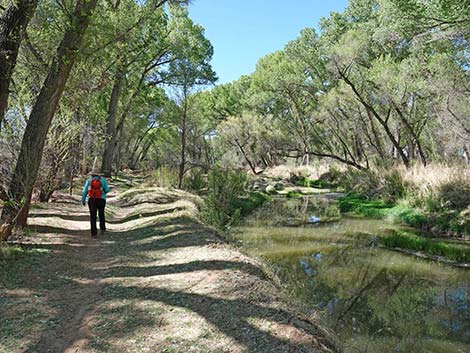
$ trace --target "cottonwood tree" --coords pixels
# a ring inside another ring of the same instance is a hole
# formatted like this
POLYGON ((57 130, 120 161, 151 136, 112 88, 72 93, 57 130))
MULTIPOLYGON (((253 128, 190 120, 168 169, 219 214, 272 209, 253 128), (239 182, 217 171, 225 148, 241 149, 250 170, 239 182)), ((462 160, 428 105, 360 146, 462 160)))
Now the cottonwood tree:
POLYGON ((1 239, 9 238, 13 224, 25 225, 28 213, 34 184, 36 180, 47 133, 80 48, 81 42, 88 27, 94 10, 97 4, 97 0, 78 0, 71 16, 71 22, 69 27, 65 32, 62 40, 53 59, 47 76, 30 114, 23 138, 20 152, 8 191, 9 195, 9 202, 3 207, 1 218, 3 224, 1 230, 1 239))

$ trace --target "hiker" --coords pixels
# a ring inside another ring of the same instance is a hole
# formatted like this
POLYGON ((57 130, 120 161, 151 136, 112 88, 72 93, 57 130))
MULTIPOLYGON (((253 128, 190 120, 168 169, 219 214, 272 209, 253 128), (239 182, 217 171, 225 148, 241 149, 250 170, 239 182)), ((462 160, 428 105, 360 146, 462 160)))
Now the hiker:
POLYGON ((101 173, 96 169, 94 167, 90 173, 90 178, 87 179, 82 194, 82 204, 85 205, 87 196, 88 196, 88 205, 90 213, 91 231, 91 235, 94 239, 97 235, 97 228, 96 224, 97 212, 99 213, 101 235, 105 235, 106 230, 105 219, 105 215, 106 195, 110 190, 105 178, 100 175, 101 173))

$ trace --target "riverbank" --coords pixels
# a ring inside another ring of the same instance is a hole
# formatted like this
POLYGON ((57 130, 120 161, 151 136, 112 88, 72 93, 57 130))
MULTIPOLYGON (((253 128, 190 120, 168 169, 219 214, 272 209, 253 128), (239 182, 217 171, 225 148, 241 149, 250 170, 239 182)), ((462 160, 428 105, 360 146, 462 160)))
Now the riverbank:
MULTIPOLYGON (((357 217, 367 219, 381 219, 396 224, 406 225, 408 229, 400 231, 372 234, 382 246, 414 253, 418 256, 426 256, 431 259, 460 264, 465 267, 470 261, 470 250, 467 246, 470 239, 470 177, 466 169, 459 167, 449 167, 441 165, 425 167, 415 166, 409 170, 400 168, 378 169, 367 171, 360 171, 352 169, 339 169, 335 166, 324 166, 296 168, 279 167, 273 171, 269 171, 252 184, 266 193, 284 195, 288 198, 305 197, 317 194, 336 192, 333 196, 338 201, 330 206, 330 215, 323 215, 323 221, 337 220, 341 217, 357 217)), ((298 220, 297 225, 305 224, 306 220, 298 220)))
POLYGON ((243 254, 226 242, 213 230, 196 221, 198 197, 184 192, 159 188, 138 189, 132 188, 125 192, 117 192, 122 185, 114 185, 113 196, 107 201, 109 234, 96 240, 89 238, 87 209, 80 206, 78 196, 59 195, 55 203, 41 204, 33 208, 28 232, 13 240, 9 260, 3 261, 0 277, 0 317, 0 352, 144 352, 148 351, 181 352, 332 352, 329 342, 318 326, 295 310, 272 281, 263 272, 259 263, 243 254))

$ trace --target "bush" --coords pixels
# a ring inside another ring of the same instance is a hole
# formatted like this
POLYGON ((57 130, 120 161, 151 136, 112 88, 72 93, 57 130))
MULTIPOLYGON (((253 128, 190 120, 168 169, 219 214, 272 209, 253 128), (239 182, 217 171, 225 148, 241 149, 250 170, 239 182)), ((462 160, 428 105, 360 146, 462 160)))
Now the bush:
POLYGON ((186 190, 194 191, 198 192, 207 187, 207 179, 205 174, 199 169, 193 169, 187 173, 184 178, 183 183, 183 188, 186 190))
POLYGON ((470 206, 470 181, 466 179, 456 178, 456 179, 443 184, 438 187, 438 199, 442 207, 446 207, 446 208, 460 211, 465 209, 470 206))
POLYGON ((381 199, 388 203, 397 201, 399 199, 405 196, 407 188, 407 184, 398 170, 387 171, 385 170, 376 171, 350 169, 339 178, 339 184, 348 192, 356 195, 362 198, 369 199, 381 199))
POLYGON ((201 212, 203 220, 207 223, 219 229, 223 229, 237 222, 241 215, 241 208, 238 201, 245 193, 248 180, 246 173, 238 171, 228 171, 218 168, 209 171, 208 178, 208 193, 203 205, 201 212))

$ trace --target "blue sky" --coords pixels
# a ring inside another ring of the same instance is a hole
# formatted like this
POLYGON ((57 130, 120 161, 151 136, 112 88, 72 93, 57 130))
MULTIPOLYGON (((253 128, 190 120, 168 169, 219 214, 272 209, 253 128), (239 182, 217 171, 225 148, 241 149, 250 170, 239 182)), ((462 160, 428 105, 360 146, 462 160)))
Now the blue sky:
POLYGON ((331 11, 343 11, 347 4, 348 0, 292 0, 288 1, 272 0, 193 0, 189 9, 191 18, 197 23, 201 24, 206 30, 205 34, 214 47, 214 56, 212 64, 219 77, 218 84, 229 82, 238 78, 244 74, 249 74, 254 71, 257 60, 269 53, 283 48, 287 42, 296 38, 301 30, 306 27, 313 27, 317 28, 320 18, 328 16, 331 11))

